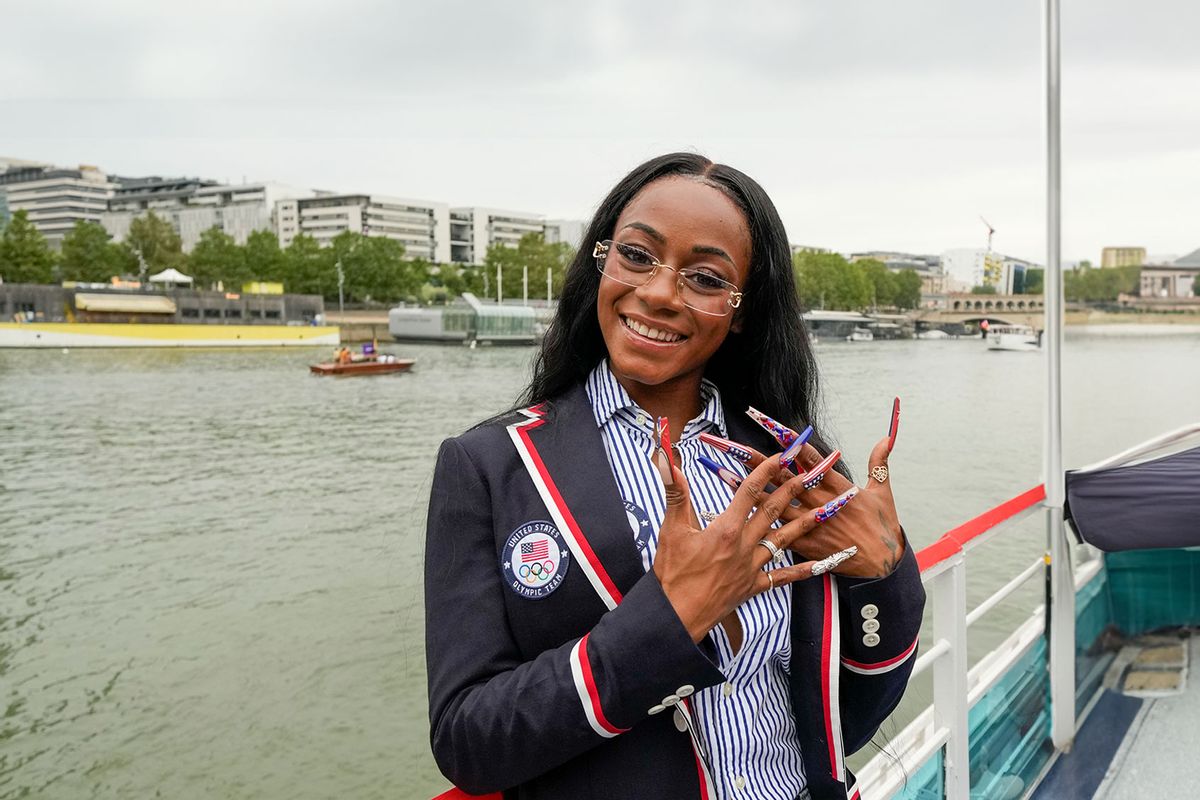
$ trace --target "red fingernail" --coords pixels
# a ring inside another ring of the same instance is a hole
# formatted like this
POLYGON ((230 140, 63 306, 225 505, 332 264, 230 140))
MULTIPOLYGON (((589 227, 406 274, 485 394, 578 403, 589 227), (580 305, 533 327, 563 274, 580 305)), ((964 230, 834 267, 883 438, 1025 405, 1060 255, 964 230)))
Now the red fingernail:
POLYGON ((894 398, 889 428, 888 435, 888 446, 887 448, 889 455, 893 448, 898 430, 900 403, 900 397, 894 398))
POLYGON ((810 470, 802 475, 802 479, 803 485, 806 490, 814 488, 820 483, 826 473, 841 457, 840 450, 835 450, 810 470))
POLYGON ((699 434, 700 440, 722 452, 726 453, 743 462, 748 462, 752 457, 750 451, 737 443, 705 432, 699 434))
POLYGON ((673 468, 675 465, 669 429, 669 421, 667 417, 663 416, 657 418, 656 427, 656 432, 660 447, 666 455, 669 463, 673 468))

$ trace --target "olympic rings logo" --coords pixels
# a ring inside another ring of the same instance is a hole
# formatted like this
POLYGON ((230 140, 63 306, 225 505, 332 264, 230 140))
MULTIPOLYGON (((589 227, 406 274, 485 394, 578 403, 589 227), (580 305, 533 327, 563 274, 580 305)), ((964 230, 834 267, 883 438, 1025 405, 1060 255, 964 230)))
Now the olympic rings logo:
POLYGON ((531 564, 524 564, 519 568, 518 573, 521 578, 527 580, 531 578, 538 581, 547 580, 553 575, 556 566, 554 560, 547 560, 544 562, 534 562, 531 564))

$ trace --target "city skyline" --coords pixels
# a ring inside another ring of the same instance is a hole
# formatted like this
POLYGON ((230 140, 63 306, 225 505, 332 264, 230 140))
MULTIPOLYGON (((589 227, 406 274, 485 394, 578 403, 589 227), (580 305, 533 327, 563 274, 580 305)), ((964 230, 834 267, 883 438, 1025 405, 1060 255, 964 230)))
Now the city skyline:
MULTIPOLYGON (((897 6, 748 3, 733 12, 701 4, 680 13, 613 2, 579 10, 520 3, 491 7, 300 4, 284 18, 263 4, 216 5, 213 14, 132 2, 102 9, 45 3, 8 18, 12 31, 0 63, 7 80, 1 90, 0 154, 61 164, 94 163, 117 175, 196 175, 232 183, 266 181, 530 211, 552 218, 586 219, 607 189, 639 160, 670 149, 696 150, 742 169, 761 182, 778 205, 792 241, 847 252, 884 248, 916 253, 985 245, 984 215, 996 228, 995 251, 1044 262, 1039 2, 1024 0, 996 9, 922 0, 897 6)), ((1192 252, 1200 242, 1200 202, 1191 187, 1200 170, 1200 111, 1183 101, 1200 78, 1200 57, 1189 41, 1200 11, 1189 4, 1104 1, 1064 10, 1064 262, 1099 261, 1103 246, 1145 246, 1151 258, 1192 252)))

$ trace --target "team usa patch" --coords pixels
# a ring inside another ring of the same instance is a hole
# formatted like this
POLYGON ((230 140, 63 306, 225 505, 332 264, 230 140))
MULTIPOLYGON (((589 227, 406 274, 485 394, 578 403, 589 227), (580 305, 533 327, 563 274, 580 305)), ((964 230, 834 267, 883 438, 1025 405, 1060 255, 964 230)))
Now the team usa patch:
POLYGON ((501 566, 509 588, 519 596, 528 599, 543 599, 557 589, 565 577, 569 566, 570 554, 559 531, 552 523, 545 521, 531 521, 520 526, 507 537, 503 550, 501 566))
POLYGON ((650 540, 651 534, 651 523, 647 512, 637 505, 625 499, 623 503, 634 537, 638 552, 644 552, 650 540))

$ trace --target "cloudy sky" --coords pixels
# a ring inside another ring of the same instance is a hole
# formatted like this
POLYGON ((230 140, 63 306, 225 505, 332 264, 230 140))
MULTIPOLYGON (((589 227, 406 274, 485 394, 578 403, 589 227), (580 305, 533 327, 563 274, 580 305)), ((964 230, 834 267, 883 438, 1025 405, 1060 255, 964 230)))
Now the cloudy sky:
MULTIPOLYGON (((669 150, 694 150, 743 169, 763 183, 781 211, 792 241, 850 252, 874 248, 926 252, 985 245, 984 215, 996 229, 995 249, 1017 256, 1045 260, 1040 0, 878 0, 684 3, 509 0, 503 3, 372 0, 63 3, 0 1, 0 156, 95 165, 116 174, 196 175, 221 180, 270 180, 340 191, 363 191, 584 218, 618 177, 645 157, 669 150)), ((1104 245, 1145 245, 1152 255, 1183 254, 1200 246, 1200 79, 1200 4, 1190 0, 1064 0, 1064 259, 1097 259, 1104 245)))

